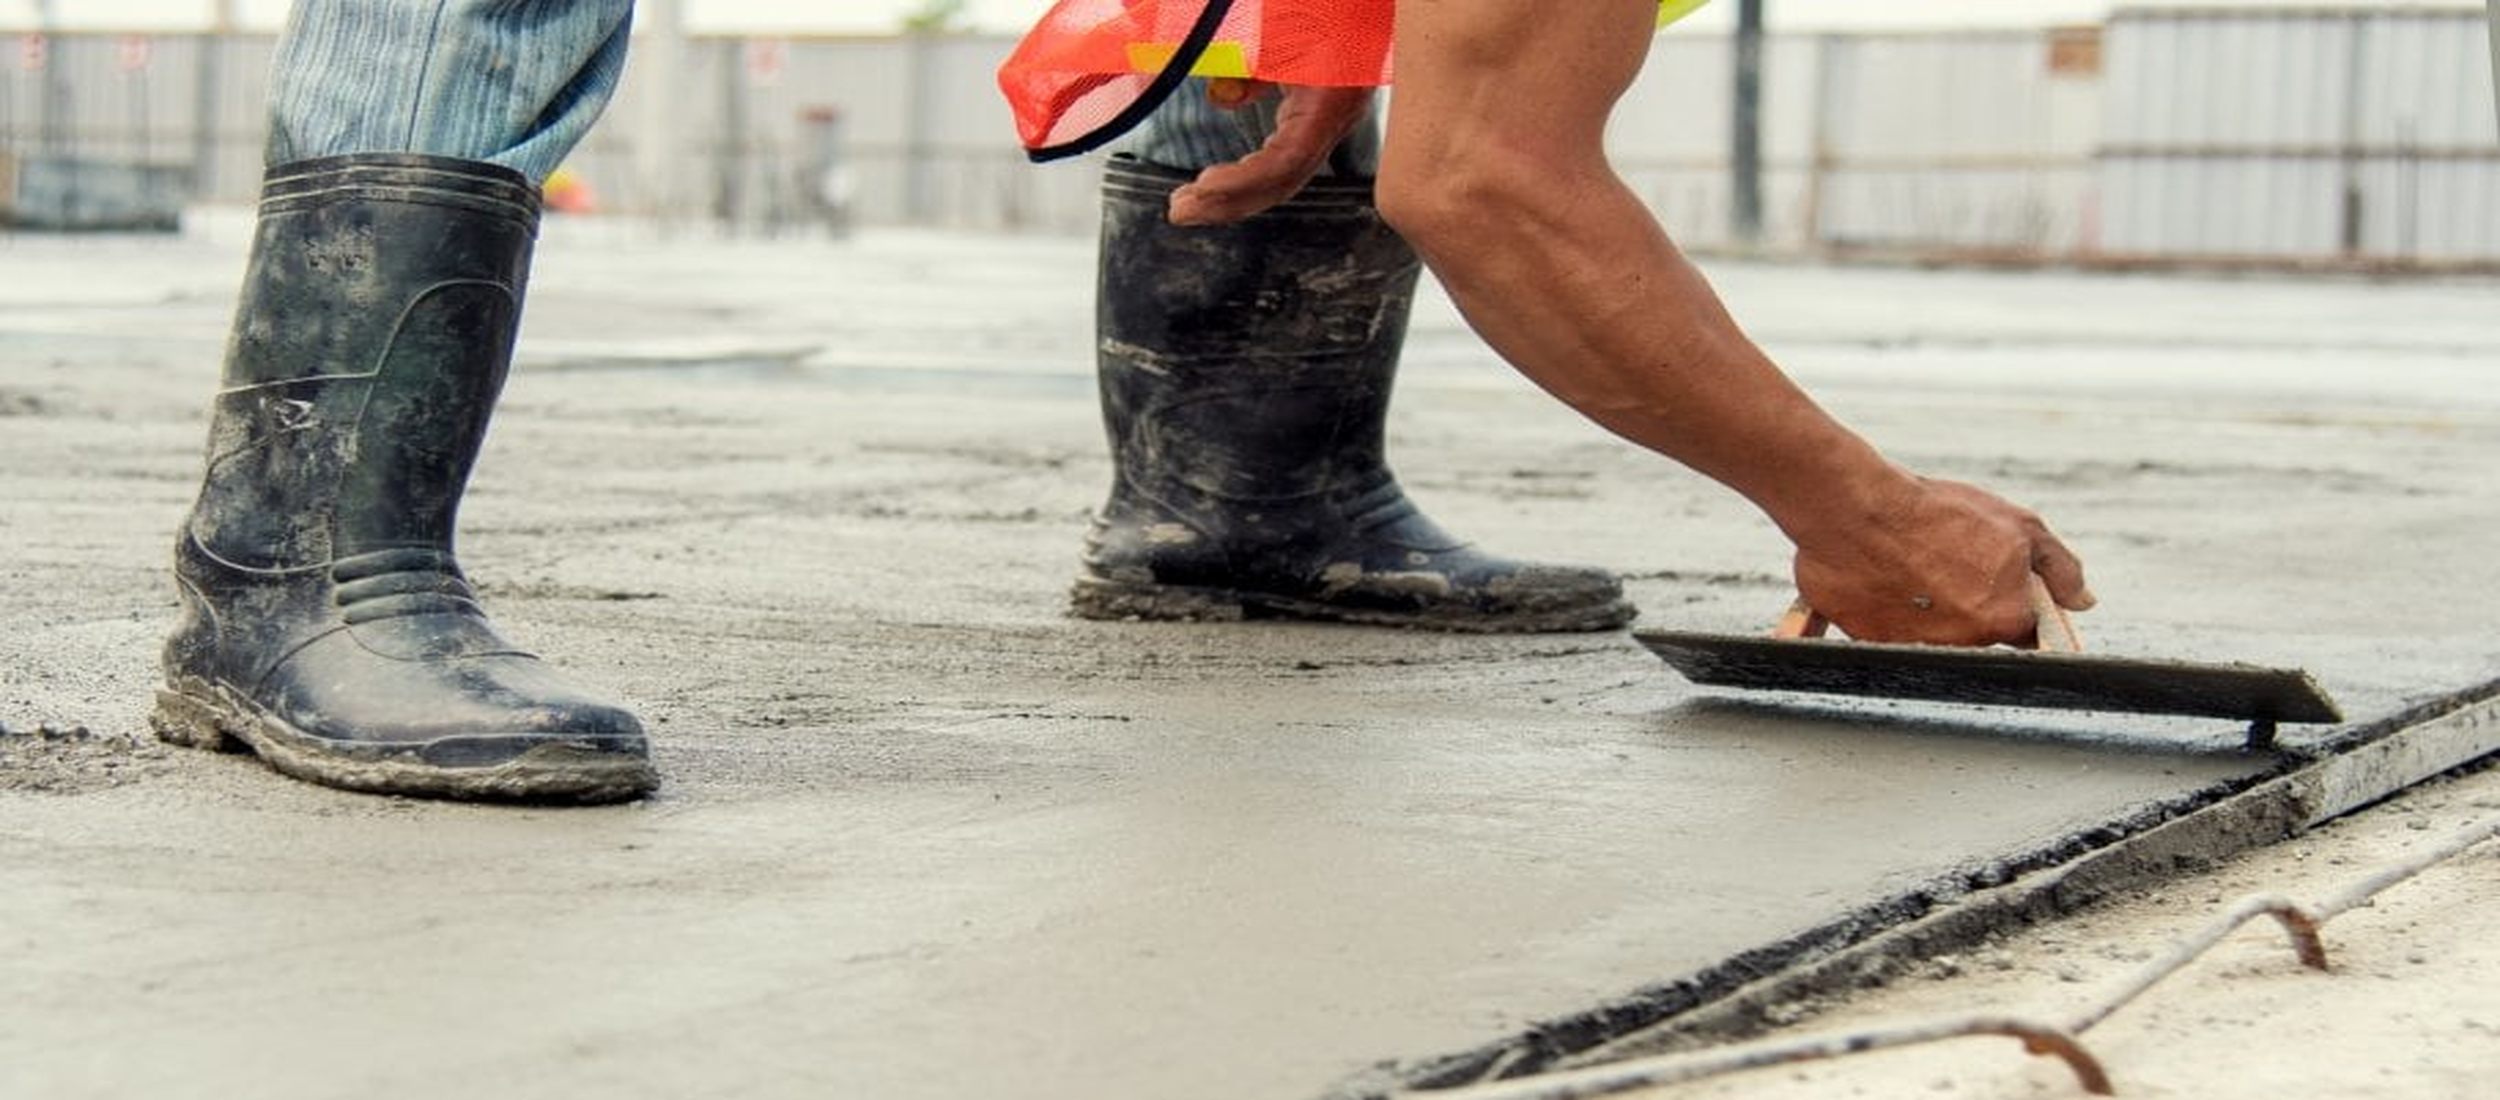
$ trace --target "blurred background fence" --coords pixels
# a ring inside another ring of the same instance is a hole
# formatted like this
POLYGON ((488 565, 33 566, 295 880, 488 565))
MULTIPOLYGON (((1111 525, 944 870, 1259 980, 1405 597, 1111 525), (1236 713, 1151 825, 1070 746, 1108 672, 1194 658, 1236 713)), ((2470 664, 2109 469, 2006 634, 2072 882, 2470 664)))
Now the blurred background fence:
MULTIPOLYGON (((2440 269, 2500 267, 2500 159, 2485 21, 2477 9, 2121 10, 2104 25, 2018 32, 1774 36, 1767 44, 1761 114, 1763 248, 1776 253, 2002 262, 2220 264, 2440 269)), ((989 74, 1012 41, 982 34, 866 38, 688 38, 679 49, 638 51, 617 104, 567 169, 596 195, 599 209, 748 234, 807 232, 853 222, 1079 234, 1093 226, 1093 173, 1082 165, 1028 166, 1018 150, 989 74)), ((13 35, 0 60, 0 204, 38 189, 171 188, 186 202, 248 204, 258 181, 269 37, 137 33, 13 35), (138 169, 81 178, 82 165, 138 169)), ((1682 242, 1703 249, 1734 247, 1729 97, 1734 52, 1725 36, 1677 33, 1658 39, 1650 65, 1618 114, 1611 140, 1624 173, 1682 242)))

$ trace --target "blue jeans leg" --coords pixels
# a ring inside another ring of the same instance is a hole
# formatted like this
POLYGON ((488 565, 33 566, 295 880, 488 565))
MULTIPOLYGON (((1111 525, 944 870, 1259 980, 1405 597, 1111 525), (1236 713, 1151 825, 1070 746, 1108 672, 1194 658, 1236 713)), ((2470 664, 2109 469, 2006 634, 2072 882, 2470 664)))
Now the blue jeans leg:
POLYGON ((625 57, 633 0, 298 0, 278 45, 271 95, 267 164, 354 153, 419 153, 496 163, 542 182, 585 135, 613 94, 625 57))
MULTIPOLYGON (((1274 131, 1278 103, 1274 96, 1235 110, 1214 106, 1207 98, 1203 81, 1193 80, 1182 85, 1140 128, 1118 147, 1118 151, 1162 167, 1194 172, 1215 164, 1238 160, 1256 150, 1274 131)), ((1380 144, 1376 108, 1372 117, 1357 125, 1333 155, 1323 175, 1376 176, 1380 144)))

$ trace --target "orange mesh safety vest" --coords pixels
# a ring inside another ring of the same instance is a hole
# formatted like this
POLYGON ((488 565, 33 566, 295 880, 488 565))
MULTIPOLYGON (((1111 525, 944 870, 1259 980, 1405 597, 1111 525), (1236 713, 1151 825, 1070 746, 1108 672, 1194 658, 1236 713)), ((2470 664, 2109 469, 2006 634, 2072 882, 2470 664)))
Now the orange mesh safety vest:
MULTIPOLYGON (((1140 122, 1189 76, 1245 78, 1274 83, 1320 86, 1377 86, 1389 84, 1395 0, 1059 0, 998 70, 999 83, 1015 114, 1020 139, 1035 160, 1054 159, 1096 149, 1140 122)), ((1708 0, 1662 0, 1658 25, 1664 26, 1702 6, 1708 0)))

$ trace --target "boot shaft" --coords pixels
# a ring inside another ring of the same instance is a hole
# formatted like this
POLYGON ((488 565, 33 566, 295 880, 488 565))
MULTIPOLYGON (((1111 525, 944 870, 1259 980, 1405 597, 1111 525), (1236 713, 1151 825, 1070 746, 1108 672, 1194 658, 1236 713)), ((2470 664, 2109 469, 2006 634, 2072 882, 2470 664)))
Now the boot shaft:
POLYGON ((1601 571, 1517 561, 1482 552, 1442 530, 1407 497, 1384 461, 1386 410, 1420 265, 1413 251, 1378 217, 1367 179, 1320 179, 1287 203, 1233 227, 1175 227, 1166 218, 1169 196, 1189 175, 1115 158, 1106 175, 1099 318, 1099 379, 1115 474, 1111 496, 1090 530, 1072 608, 1094 619, 1229 619, 1265 615, 1455 630, 1589 630, 1619 625, 1632 614, 1616 581, 1601 571))
POLYGON ((272 572, 316 568, 340 557, 376 550, 424 546, 449 552, 459 498, 508 369, 537 219, 537 195, 524 177, 492 165, 430 157, 360 155, 280 165, 270 171, 212 420, 205 485, 188 530, 202 551, 233 565, 272 572))
POLYGON ((1175 227, 1165 218, 1169 196, 1189 174, 1116 158, 1106 172, 1098 310, 1099 376, 1106 427, 1122 477, 1155 480, 1158 494, 1186 490, 1234 500, 1282 500, 1367 487, 1386 480, 1381 437, 1419 264, 1411 248, 1378 218, 1369 180, 1322 178, 1287 203, 1232 227, 1175 227))
POLYGON ((174 554, 181 611, 166 641, 156 726, 167 740, 209 748, 240 741, 284 772, 336 787, 449 797, 609 801, 646 792, 655 781, 639 721, 613 701, 570 684, 494 631, 452 555, 457 506, 509 365, 538 211, 536 191, 519 174, 486 164, 427 157, 358 155, 279 166, 270 172, 212 423, 205 482, 174 554))

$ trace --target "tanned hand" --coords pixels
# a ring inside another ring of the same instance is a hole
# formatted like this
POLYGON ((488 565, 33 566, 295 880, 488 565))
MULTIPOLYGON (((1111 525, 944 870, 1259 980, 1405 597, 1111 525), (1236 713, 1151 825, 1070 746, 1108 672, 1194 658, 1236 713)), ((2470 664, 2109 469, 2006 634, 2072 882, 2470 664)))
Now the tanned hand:
POLYGON ((1271 94, 1282 94, 1276 129, 1262 147, 1242 159, 1208 167, 1194 181, 1176 190, 1170 201, 1169 220, 1176 225, 1222 225, 1241 221, 1293 197, 1321 170, 1332 150, 1368 113, 1375 90, 1366 88, 1279 86, 1249 81, 1219 79, 1210 82, 1207 95, 1216 105, 1236 110, 1271 94))
POLYGON ((2079 558, 2033 513, 1972 485, 1922 477, 1891 516, 1831 537, 1800 538, 1794 570, 1802 599, 1849 636, 1860 640, 1974 646, 2035 644, 2036 611, 2030 597, 2030 576, 2039 574, 2058 606, 2079 611, 2094 605, 2079 558))

